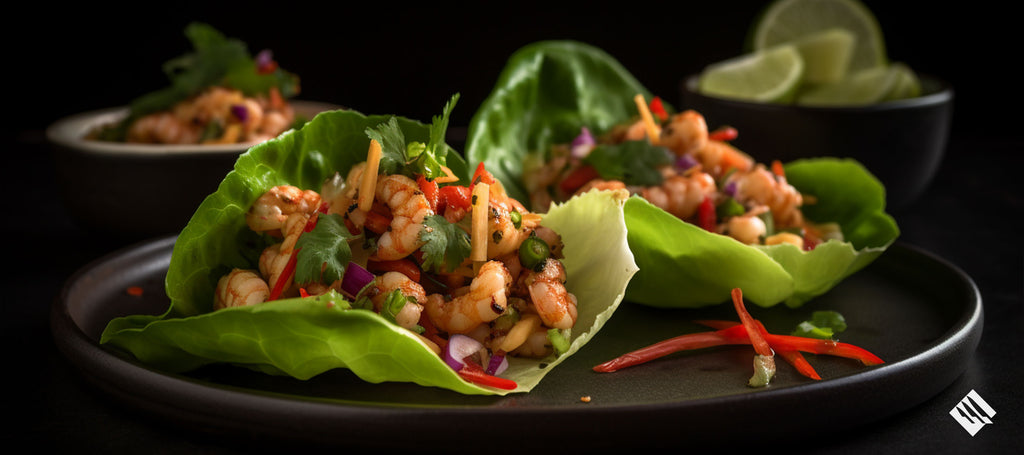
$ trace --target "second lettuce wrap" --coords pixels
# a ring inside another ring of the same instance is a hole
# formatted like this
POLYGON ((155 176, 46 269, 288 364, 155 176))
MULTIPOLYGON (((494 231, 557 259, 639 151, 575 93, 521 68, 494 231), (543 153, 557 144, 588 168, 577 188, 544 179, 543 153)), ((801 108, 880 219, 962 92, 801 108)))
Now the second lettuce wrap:
MULTIPOLYGON (((595 193, 552 208, 541 222, 563 235, 566 272, 570 289, 579 299, 579 316, 567 351, 557 358, 539 359, 513 358, 503 377, 516 381, 519 387, 508 392, 463 381, 457 373, 413 334, 370 310, 354 309, 336 291, 316 297, 286 299, 213 311, 213 296, 218 278, 233 267, 252 267, 266 242, 247 227, 243 216, 256 199, 274 185, 288 184, 315 189, 337 170, 343 173, 365 159, 369 142, 366 130, 394 118, 408 140, 428 142, 432 127, 404 118, 389 116, 368 116, 352 111, 333 111, 319 115, 298 131, 289 131, 244 153, 216 191, 203 202, 175 242, 165 286, 172 305, 160 316, 127 316, 111 321, 102 335, 102 344, 125 350, 144 363, 171 372, 186 372, 210 363, 235 364, 263 372, 307 379, 333 368, 347 368, 367 382, 399 381, 449 389, 464 394, 501 394, 531 391, 545 374, 592 338, 616 310, 637 267, 628 248, 622 207, 626 196, 611 192, 595 193)), ((443 144, 449 168, 462 179, 469 180, 464 159, 443 144)))
MULTIPOLYGON (((884 188, 863 166, 852 160, 821 158, 789 162, 784 168, 789 182, 803 193, 813 195, 818 203, 803 207, 807 218, 819 222, 838 222, 842 227, 846 241, 829 241, 806 253, 793 245, 749 246, 684 222, 638 197, 632 197, 624 204, 629 245, 640 268, 628 287, 626 301, 658 307, 691 308, 728 302, 731 288, 741 287, 746 298, 762 307, 782 303, 795 308, 822 294, 878 257, 900 234, 894 219, 886 213, 884 188)), ((465 153, 471 166, 482 162, 498 178, 506 182, 510 195, 528 201, 523 179, 524 162, 531 154, 542 153, 555 144, 571 142, 583 126, 598 135, 636 115, 635 95, 641 94, 650 99, 652 94, 609 54, 595 47, 575 41, 542 41, 524 47, 510 57, 494 88, 471 121, 465 153)))

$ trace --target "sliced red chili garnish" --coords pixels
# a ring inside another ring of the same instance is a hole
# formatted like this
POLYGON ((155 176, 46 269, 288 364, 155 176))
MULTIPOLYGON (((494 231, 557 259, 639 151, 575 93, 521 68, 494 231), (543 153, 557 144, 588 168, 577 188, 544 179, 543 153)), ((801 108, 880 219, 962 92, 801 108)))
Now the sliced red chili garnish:
POLYGON ((403 274, 413 281, 419 283, 421 276, 421 271, 417 264, 412 260, 408 258, 404 258, 396 260, 380 261, 367 260, 367 269, 375 274, 380 274, 392 271, 398 272, 403 274))
POLYGON ((432 211, 437 212, 440 197, 439 188, 437 182, 432 179, 428 179, 422 175, 417 176, 417 182, 421 191, 422 191, 429 204, 432 211))
POLYGON ((469 361, 466 361, 463 368, 458 371, 459 376, 465 380, 476 384, 506 390, 512 390, 517 387, 517 383, 509 379, 499 377, 487 374, 481 366, 469 361))
POLYGON ((579 189, 592 180, 600 178, 600 175, 594 166, 584 164, 575 169, 564 179, 559 184, 559 188, 566 194, 571 194, 579 189))
POLYGON ((714 232, 717 224, 716 211, 713 200, 710 196, 706 196, 702 202, 698 209, 698 222, 700 227, 708 231, 714 232))

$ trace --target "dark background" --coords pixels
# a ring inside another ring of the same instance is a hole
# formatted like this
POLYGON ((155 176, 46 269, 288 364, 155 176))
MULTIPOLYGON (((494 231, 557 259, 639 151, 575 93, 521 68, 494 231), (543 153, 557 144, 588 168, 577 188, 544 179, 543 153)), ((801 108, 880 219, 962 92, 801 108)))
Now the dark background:
MULTIPOLYGON (((5 183, 5 226, 0 232, 16 253, 5 260, 2 326, 6 376, 17 380, 3 401, 16 394, 14 410, 18 425, 4 431, 0 442, 31 443, 88 452, 126 452, 142 441, 167 446, 162 452, 212 452, 222 447, 139 420, 75 377, 76 372, 54 347, 48 321, 49 307, 64 280, 75 270, 125 244, 100 241, 76 228, 56 196, 51 158, 44 143, 44 129, 55 120, 71 114, 121 105, 166 83, 161 64, 191 49, 182 32, 188 21, 201 20, 248 44, 252 52, 270 47, 281 65, 302 77, 302 99, 335 103, 373 114, 396 114, 428 122, 456 91, 463 95, 451 119, 453 127, 465 126, 493 86, 508 56, 523 45, 543 39, 575 39, 600 47, 615 57, 654 93, 679 106, 679 81, 710 63, 741 54, 748 29, 765 2, 739 1, 669 2, 513 2, 417 3, 336 1, 332 2, 269 2, 81 3, 59 6, 48 2, 22 3, 20 12, 7 11, 2 29, 6 112, 2 128, 5 183)), ((987 312, 983 344, 962 378, 929 403, 864 428, 844 429, 835 440, 828 439, 800 449, 825 453, 942 453, 953 448, 1006 454, 1024 444, 1019 389, 1024 254, 1017 220, 1024 206, 1018 173, 1024 151, 1021 121, 1019 15, 1001 2, 938 3, 868 0, 886 36, 889 57, 952 83, 955 93, 953 123, 946 160, 930 190, 918 205, 896 215, 904 241, 918 245, 962 267, 979 284, 987 312), (998 409, 997 424, 970 440, 946 419, 949 408, 973 388, 998 409)))
MULTIPOLYGON (((463 96, 451 119, 454 126, 466 125, 475 109, 488 94, 508 56, 524 44, 543 39, 576 39, 603 48, 616 58, 653 92, 678 105, 680 78, 701 70, 706 64, 741 54, 747 33, 764 1, 642 2, 349 2, 258 2, 230 3, 186 1, 160 4, 87 2, 57 9, 44 2, 26 5, 28 13, 8 16, 5 75, 18 82, 7 87, 19 108, 9 114, 17 131, 40 128, 61 116, 128 103, 132 98, 167 84, 160 64, 191 49, 182 31, 190 20, 206 21, 229 36, 245 40, 253 53, 269 47, 282 66, 302 76, 302 99, 331 102, 372 114, 397 114, 429 122, 455 91, 463 96)), ((875 14, 885 35, 890 59, 908 63, 913 69, 947 79, 956 87, 956 132, 978 131, 988 134, 1006 134, 1018 124, 1015 109, 1002 109, 1021 99, 1019 79, 1019 24, 1012 26, 1013 13, 997 2, 956 3, 956 9, 931 2, 900 2, 871 0, 864 2, 875 14)))

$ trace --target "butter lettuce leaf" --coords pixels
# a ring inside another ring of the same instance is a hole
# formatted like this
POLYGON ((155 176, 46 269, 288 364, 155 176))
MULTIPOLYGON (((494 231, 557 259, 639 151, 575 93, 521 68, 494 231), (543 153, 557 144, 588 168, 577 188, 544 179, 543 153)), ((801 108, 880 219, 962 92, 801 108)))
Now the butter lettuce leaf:
MULTIPOLYGON (((292 130, 243 153, 217 190, 203 201, 176 240, 165 281, 170 307, 160 316, 130 315, 111 320, 100 337, 102 345, 124 351, 146 364, 166 372, 183 373, 212 363, 226 363, 303 380, 335 368, 346 368, 367 382, 408 382, 475 395, 501 395, 532 390, 550 369, 591 340, 619 305, 636 267, 627 244, 623 208, 625 195, 617 193, 597 193, 552 207, 541 222, 564 235, 569 290, 579 297, 579 319, 572 332, 570 351, 557 359, 510 359, 510 367, 502 376, 516 381, 519 387, 511 392, 483 387, 464 381, 415 335, 371 311, 355 308, 339 294, 281 300, 258 305, 213 311, 213 294, 218 279, 234 267, 252 269, 267 241, 247 228, 243 217, 249 206, 270 187, 286 183, 313 190, 336 171, 344 173, 365 158, 369 142, 365 130, 395 119, 407 141, 429 142, 430 127, 410 119, 390 116, 367 116, 350 110, 322 112, 299 130, 292 130)), ((445 149, 446 165, 465 182, 470 178, 465 160, 445 144, 437 144, 445 149)))
MULTIPOLYGON (((818 203, 804 207, 808 220, 840 223, 846 241, 830 241, 807 253, 789 245, 765 247, 745 245, 725 236, 713 234, 678 219, 638 197, 629 198, 625 206, 629 245, 640 268, 630 283, 625 300, 630 302, 666 308, 693 308, 730 302, 730 289, 741 286, 747 299, 763 307, 784 303, 796 308, 828 290, 878 257, 900 235, 895 220, 885 212, 885 189, 864 167, 853 161, 819 158, 786 164, 787 179, 800 191, 814 196, 818 203)), ((465 153, 471 169, 481 162, 505 183, 510 194, 525 201, 529 200, 523 179, 525 161, 538 159, 554 144, 569 144, 585 126, 598 135, 637 116, 634 95, 641 94, 651 100, 651 94, 614 57, 597 48, 577 41, 540 41, 523 47, 510 56, 493 89, 470 121, 465 153)))

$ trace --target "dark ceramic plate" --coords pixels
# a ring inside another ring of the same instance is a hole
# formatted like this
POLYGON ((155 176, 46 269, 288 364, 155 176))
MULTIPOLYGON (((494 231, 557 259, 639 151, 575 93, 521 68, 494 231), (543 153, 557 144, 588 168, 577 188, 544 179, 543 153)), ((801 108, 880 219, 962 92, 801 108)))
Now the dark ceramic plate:
POLYGON ((795 432, 825 434, 841 426, 846 429, 890 416, 932 398, 963 372, 980 339, 983 319, 980 294, 972 280, 955 266, 911 246, 895 244, 881 258, 814 301, 799 309, 747 307, 774 332, 787 332, 818 309, 841 311, 850 326, 840 340, 864 347, 886 360, 886 364, 871 368, 843 358, 809 355, 808 359, 824 379, 818 382, 802 377, 780 360, 775 381, 765 389, 747 388, 753 350, 744 346, 724 347, 671 355, 647 364, 608 374, 593 373, 592 366, 629 351, 686 332, 704 330, 693 319, 736 319, 731 304, 696 310, 662 310, 624 303, 603 330, 580 351, 549 374, 532 392, 501 397, 464 396, 450 391, 399 383, 372 384, 363 382, 346 370, 335 370, 306 381, 266 375, 227 365, 208 367, 183 375, 155 371, 122 353, 97 344, 100 333, 111 318, 131 314, 161 314, 169 305, 162 286, 175 237, 166 237, 122 250, 83 268, 69 280, 52 310, 52 329, 59 348, 91 382, 115 398, 186 427, 241 439, 258 435, 280 442, 408 448, 439 447, 456 440, 461 447, 484 447, 511 431, 529 436, 515 447, 562 447, 570 440, 573 448, 643 447, 684 443, 688 447, 729 441, 739 428, 749 439, 778 437, 795 432), (125 292, 135 285, 145 290, 140 297, 125 292))

